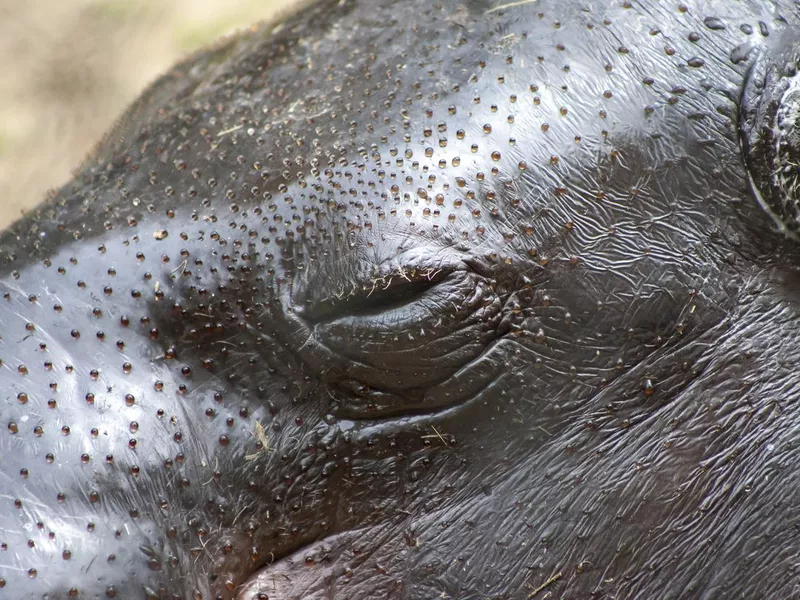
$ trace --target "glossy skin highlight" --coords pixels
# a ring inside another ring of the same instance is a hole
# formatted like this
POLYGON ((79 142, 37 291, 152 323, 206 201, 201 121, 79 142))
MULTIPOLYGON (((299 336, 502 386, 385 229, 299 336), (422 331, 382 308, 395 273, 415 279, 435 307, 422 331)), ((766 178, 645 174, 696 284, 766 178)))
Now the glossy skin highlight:
POLYGON ((279 25, 262 27, 180 64, 153 87, 103 143, 72 183, 0 236, 0 384, 4 425, 0 438, 0 598, 506 598, 787 598, 796 592, 798 450, 796 441, 800 347, 796 241, 775 225, 790 220, 764 162, 786 160, 770 156, 773 104, 761 105, 770 65, 797 60, 793 36, 799 18, 790 2, 527 2, 503 8, 493 2, 322 2, 279 25))

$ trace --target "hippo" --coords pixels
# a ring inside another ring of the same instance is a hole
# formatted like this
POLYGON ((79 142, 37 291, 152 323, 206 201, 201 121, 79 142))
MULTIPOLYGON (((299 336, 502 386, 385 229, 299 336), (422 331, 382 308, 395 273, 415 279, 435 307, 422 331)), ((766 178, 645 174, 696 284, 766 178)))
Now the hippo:
POLYGON ((789 0, 324 0, 220 42, 177 65, 141 96, 65 186, 0 235, 0 600, 83 598, 287 600, 312 599, 742 599, 800 598, 800 245, 800 12, 789 0))

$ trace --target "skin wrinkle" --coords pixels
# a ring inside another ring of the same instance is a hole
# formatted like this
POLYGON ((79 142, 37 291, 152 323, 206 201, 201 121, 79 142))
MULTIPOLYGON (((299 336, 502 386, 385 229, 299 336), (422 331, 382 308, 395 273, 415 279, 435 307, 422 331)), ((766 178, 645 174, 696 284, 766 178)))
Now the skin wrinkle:
MULTIPOLYGON (((435 515, 430 515, 430 519, 431 523, 437 523, 440 519, 438 514, 433 514, 435 515)), ((515 482, 511 481, 508 486, 512 489, 520 489, 515 482)), ((561 517, 557 515, 553 515, 553 519, 557 521, 561 521, 561 517)), ((459 506, 459 512, 469 511, 459 506)), ((538 487, 534 484, 529 483, 530 488, 535 488, 538 487)), ((548 464, 548 461, 543 461, 542 460, 543 464, 548 464)), ((508 471, 514 472, 513 467, 508 471)), ((619 480, 619 478, 609 478, 615 480, 619 480)), ((507 529, 501 526, 500 529, 505 530, 507 529)), ((554 445, 558 448, 558 444, 554 445)), ((548 489, 546 488, 538 488, 541 489, 548 489)), ((577 505, 581 503, 576 502, 577 505)), ((541 500, 537 501, 541 503, 541 500)), ((521 472, 522 470, 516 471, 521 472)), ((630 436, 627 438, 630 439, 630 436)))

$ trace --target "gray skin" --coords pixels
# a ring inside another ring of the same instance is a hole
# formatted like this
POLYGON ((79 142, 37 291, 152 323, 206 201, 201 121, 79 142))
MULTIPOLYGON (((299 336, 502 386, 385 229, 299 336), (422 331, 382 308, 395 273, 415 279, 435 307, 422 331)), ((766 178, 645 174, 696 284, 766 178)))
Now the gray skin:
POLYGON ((68 598, 291 599, 791 598, 800 596, 800 294, 798 230, 797 39, 800 17, 794 2, 538 0, 500 6, 493 0, 334 0, 228 41, 177 66, 146 93, 67 186, 0 236, 0 599, 68 598))

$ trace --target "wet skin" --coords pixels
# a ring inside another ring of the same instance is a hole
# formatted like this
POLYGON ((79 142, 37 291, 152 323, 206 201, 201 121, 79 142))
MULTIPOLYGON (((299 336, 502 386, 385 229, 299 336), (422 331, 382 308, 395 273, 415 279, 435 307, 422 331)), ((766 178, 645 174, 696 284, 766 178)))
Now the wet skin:
POLYGON ((67 186, 0 236, 0 408, 0 598, 482 599, 565 598, 789 598, 800 593, 797 550, 800 539, 800 294, 797 202, 798 8, 791 2, 519 2, 502 9, 492 2, 334 1, 220 44, 178 66, 148 91, 67 186))

